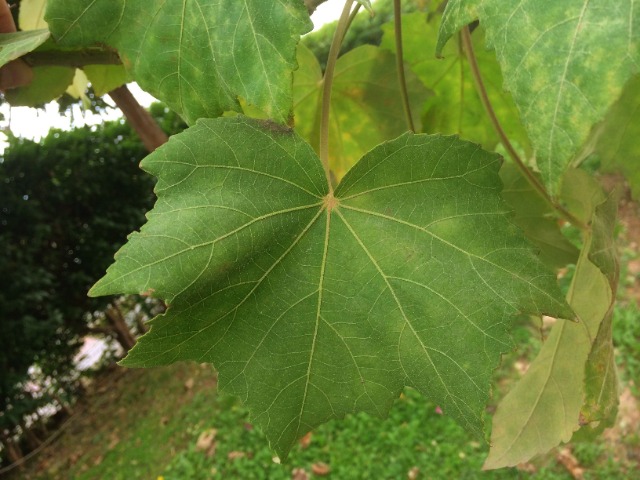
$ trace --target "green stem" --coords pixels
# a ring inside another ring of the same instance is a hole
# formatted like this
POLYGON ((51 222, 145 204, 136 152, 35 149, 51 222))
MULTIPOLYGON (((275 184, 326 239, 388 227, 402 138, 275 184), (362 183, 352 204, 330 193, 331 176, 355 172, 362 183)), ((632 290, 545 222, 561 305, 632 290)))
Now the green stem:
POLYGON ((328 56, 327 63, 323 79, 322 103, 319 142, 319 156, 324 168, 328 184, 330 196, 333 196, 333 183, 331 179, 331 174, 329 166, 329 118, 331 98, 331 91, 336 62, 338 57, 341 45, 350 22, 350 13, 354 0, 347 0, 345 4, 335 32, 328 56))
POLYGON ((407 87, 404 67, 403 52, 402 27, 401 0, 394 0, 394 28, 396 52, 396 66, 405 116, 409 130, 415 133, 415 126, 412 117, 407 87))
POLYGON ((570 223, 584 231, 588 231, 590 227, 572 214, 554 200, 548 193, 544 186, 522 160, 509 140, 496 115, 486 90, 477 61, 474 51, 470 32, 468 26, 461 31, 461 37, 462 41, 474 80, 476 88, 482 103, 495 131, 503 145, 514 162, 528 182, 537 193, 555 210, 570 223))

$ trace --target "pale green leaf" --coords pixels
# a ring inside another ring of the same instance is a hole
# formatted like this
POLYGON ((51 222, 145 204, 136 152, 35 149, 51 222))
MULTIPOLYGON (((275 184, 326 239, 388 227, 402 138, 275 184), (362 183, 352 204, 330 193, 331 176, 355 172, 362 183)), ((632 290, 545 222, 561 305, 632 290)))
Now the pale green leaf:
MULTIPOLYGON (((364 45, 356 48, 340 57, 336 63, 330 108, 329 159, 332 170, 338 180, 368 151, 382 142, 396 137, 408 129, 405 118, 397 76, 394 55, 371 45, 364 45)), ((299 70, 294 73, 294 92, 295 130, 318 151, 322 91, 323 85, 321 68, 315 56, 308 48, 301 44, 298 53, 299 70)), ((407 86, 417 128, 421 126, 419 115, 428 92, 418 78, 408 68, 406 72, 407 86)))
POLYGON ((585 184, 583 204, 592 203, 592 229, 585 239, 585 245, 580 255, 567 299, 579 318, 578 322, 557 322, 552 328, 549 336, 524 376, 499 404, 493 422, 490 452, 484 466, 485 470, 514 466, 548 451, 563 442, 568 442, 579 428, 586 425, 594 429, 600 422, 610 420, 613 400, 615 404, 615 374, 611 369, 611 314, 615 297, 615 285, 610 282, 609 271, 601 271, 591 258, 600 256, 600 263, 609 267, 617 263, 613 244, 613 226, 615 222, 615 200, 605 198, 593 179, 590 185, 585 184), (602 201, 599 205, 592 202, 597 197, 602 201))
POLYGON ((46 8, 47 0, 20 0, 18 22, 20 30, 27 31, 27 30, 48 29, 48 25, 44 18, 46 8))
POLYGON ((33 67, 33 78, 30 84, 26 86, 8 90, 4 94, 5 99, 13 106, 27 106, 32 107, 39 106, 61 96, 66 90, 73 80, 75 72, 74 68, 52 66, 54 67, 33 67))
POLYGON ((143 88, 166 103, 191 123, 202 117, 216 117, 228 110, 240 111, 238 100, 239 96, 279 121, 288 121, 292 108, 291 75, 296 66, 295 53, 299 36, 311 29, 311 21, 301 0, 278 0, 266 2, 262 0, 224 0, 213 2, 198 0, 187 2, 161 2, 145 0, 95 0, 89 3, 84 0, 50 0, 46 16, 53 34, 60 45, 79 47, 103 43, 117 49, 127 69, 143 88))
POLYGON ((503 71, 506 87, 513 95, 536 153, 537 163, 545 183, 554 195, 558 193, 562 175, 587 138, 592 126, 603 119, 610 106, 618 99, 626 82, 638 69, 640 62, 640 3, 633 0, 619 0, 612 2, 580 0, 452 0, 447 3, 438 43, 439 51, 452 35, 472 20, 479 19, 487 33, 487 44, 494 49, 503 71))
POLYGON ((101 96, 116 88, 121 86, 127 82, 127 75, 126 71, 122 65, 91 65, 83 67, 83 69, 96 95, 101 96))
POLYGON ((86 90, 87 90, 89 81, 85 73, 79 69, 75 69, 73 80, 65 92, 75 99, 82 99, 85 104, 88 100, 86 96, 86 90))
POLYGON ((123 362, 130 366, 153 366, 184 360, 213 363, 219 370, 220 389, 239 395, 252 411, 252 422, 263 429, 276 452, 284 457, 298 438, 321 423, 359 410, 383 417, 405 385, 418 388, 475 435, 482 436, 482 418, 492 374, 502 352, 511 347, 507 329, 518 312, 543 312, 567 317, 573 315, 558 291, 554 276, 543 267, 516 228, 508 220, 509 213, 500 197, 499 158, 455 137, 406 134, 371 151, 347 174, 332 197, 318 157, 298 135, 272 123, 237 117, 201 121, 143 160, 142 166, 157 177, 157 202, 142 230, 131 235, 105 276, 92 288, 91 295, 126 292, 151 294, 168 300, 168 312, 152 321, 151 328, 123 362))
MULTIPOLYGON (((421 13, 402 15, 404 60, 420 79, 433 93, 421 109, 425 111, 423 118, 423 130, 427 133, 455 133, 466 139, 479 143, 492 151, 500 141, 492 126, 478 95, 467 59, 457 40, 449 42, 442 53, 445 59, 435 57, 436 43, 440 15, 436 13, 426 16, 421 13)), ((504 91, 500 67, 493 54, 484 48, 484 37, 481 29, 476 29, 472 38, 485 85, 495 111, 512 143, 524 149, 528 149, 528 137, 520 122, 517 109, 510 94, 504 91)), ((395 53, 393 24, 383 26, 384 34, 381 46, 395 53)))
POLYGON ((0 66, 4 65, 34 50, 45 42, 49 38, 50 34, 47 29, 43 29, 26 32, 17 32, 0 34, 0 66))
MULTIPOLYGON (((593 437, 600 434, 604 429, 613 426, 617 413, 619 393, 618 388, 618 381, 612 336, 613 322, 613 298, 609 310, 601 323, 586 364, 585 375, 585 398, 580 417, 581 428, 579 432, 582 437, 593 437)), ((597 207, 592 226, 593 232, 589 260, 599 267, 601 272, 607 279, 614 295, 617 289, 619 277, 618 255, 613 235, 616 224, 616 218, 619 196, 617 192, 609 196, 606 202, 597 207)))

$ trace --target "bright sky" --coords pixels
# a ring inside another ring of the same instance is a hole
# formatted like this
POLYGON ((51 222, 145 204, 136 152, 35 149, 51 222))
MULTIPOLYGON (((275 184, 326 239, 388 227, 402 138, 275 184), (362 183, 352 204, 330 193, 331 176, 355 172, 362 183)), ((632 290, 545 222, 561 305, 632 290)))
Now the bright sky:
MULTIPOLYGON (((112 120, 122 117, 120 112, 109 98, 105 96, 105 101, 115 107, 108 110, 105 115, 96 115, 89 112, 84 112, 79 105, 74 105, 70 115, 61 115, 58 111, 58 104, 54 101, 45 106, 45 110, 26 107, 11 107, 5 102, 0 108, 0 112, 4 117, 4 121, 0 123, 0 131, 9 128, 16 136, 38 140, 47 134, 50 128, 55 128, 67 130, 74 126, 92 125, 100 123, 106 120, 112 120)), ((316 30, 326 23, 338 19, 344 5, 344 0, 329 0, 318 7, 312 18, 316 30)), ((155 99, 150 95, 143 91, 136 84, 130 84, 129 87, 138 100, 143 106, 148 107, 155 99)), ((0 133, 0 152, 4 150, 6 145, 0 133)))

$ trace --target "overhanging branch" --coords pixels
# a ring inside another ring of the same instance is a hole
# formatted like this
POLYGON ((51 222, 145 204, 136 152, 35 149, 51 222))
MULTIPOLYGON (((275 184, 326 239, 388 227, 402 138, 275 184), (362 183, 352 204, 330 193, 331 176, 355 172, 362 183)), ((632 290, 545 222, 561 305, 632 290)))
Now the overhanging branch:
POLYGON ((33 67, 48 66, 60 66, 77 68, 81 68, 88 65, 118 65, 122 63, 118 55, 115 51, 89 49, 91 50, 67 51, 41 51, 28 53, 21 58, 29 65, 33 67))

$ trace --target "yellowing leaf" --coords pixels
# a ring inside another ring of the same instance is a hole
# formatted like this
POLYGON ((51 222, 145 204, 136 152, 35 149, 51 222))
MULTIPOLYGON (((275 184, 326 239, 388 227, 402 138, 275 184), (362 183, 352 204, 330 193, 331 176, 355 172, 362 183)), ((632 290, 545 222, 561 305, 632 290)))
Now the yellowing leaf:
POLYGON ((74 98, 78 99, 82 99, 84 104, 88 103, 88 99, 86 96, 86 92, 88 85, 88 79, 85 73, 79 69, 75 69, 74 76, 71 85, 67 88, 66 93, 74 98))
MULTIPOLYGON (((552 328, 549 336, 524 376, 500 403, 493 419, 490 453, 484 465, 485 470, 514 466, 569 440, 582 425, 589 424, 593 427, 610 420, 611 410, 615 411, 616 376, 611 369, 612 353, 610 332, 613 303, 615 298, 617 262, 613 239, 613 227, 615 223, 616 196, 605 199, 595 181, 582 190, 585 202, 591 205, 592 230, 587 237, 577 265, 567 300, 579 317, 579 322, 558 322, 552 328), (586 374, 589 382, 585 388, 586 374)), ((571 184, 571 176, 565 183, 571 184)))
POLYGON ((598 1, 576 0, 450 0, 446 7, 437 48, 442 49, 446 41, 461 28, 477 18, 486 31, 488 45, 494 49, 503 71, 506 88, 512 93, 535 150, 538 166, 546 185, 554 194, 558 194, 562 175, 587 138, 592 126, 603 119, 609 108, 619 97, 626 82, 640 68, 640 3, 634 0, 598 1))

